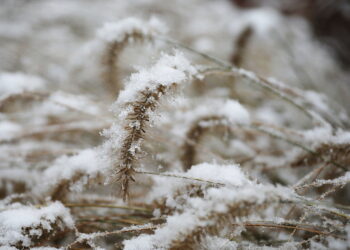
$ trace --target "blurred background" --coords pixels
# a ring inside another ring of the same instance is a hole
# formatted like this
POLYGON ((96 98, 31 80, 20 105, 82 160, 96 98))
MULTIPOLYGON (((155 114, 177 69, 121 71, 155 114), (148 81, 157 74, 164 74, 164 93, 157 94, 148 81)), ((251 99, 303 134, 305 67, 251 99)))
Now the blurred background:
MULTIPOLYGON (((147 20, 151 17, 157 18, 168 27, 168 36, 180 41, 202 52, 211 54, 267 77, 272 76, 289 84, 304 88, 323 92, 346 110, 350 109, 349 99, 350 37, 350 2, 346 0, 221 0, 214 1, 204 0, 176 0, 172 1, 142 0, 127 1, 117 0, 100 0, 96 1, 74 0, 2 0, 0 11, 0 71, 10 73, 20 72, 41 77, 53 89, 100 92, 104 95, 103 90, 96 91, 96 86, 102 89, 101 80, 97 74, 93 75, 94 70, 91 62, 97 59, 92 56, 88 59, 82 56, 87 50, 85 45, 95 38, 96 30, 106 22, 115 21, 132 16, 147 20)), ((136 49, 134 55, 124 57, 121 67, 130 73, 135 65, 144 64, 136 49)))
POLYGON ((303 1, 293 0, 283 0, 279 1, 273 0, 232 0, 232 3, 237 7, 244 9, 267 7, 273 8, 286 16, 298 16, 304 18, 310 25, 314 36, 329 47, 343 66, 348 68, 350 64, 350 2, 346 0, 333 1, 331 0, 307 0, 303 1))

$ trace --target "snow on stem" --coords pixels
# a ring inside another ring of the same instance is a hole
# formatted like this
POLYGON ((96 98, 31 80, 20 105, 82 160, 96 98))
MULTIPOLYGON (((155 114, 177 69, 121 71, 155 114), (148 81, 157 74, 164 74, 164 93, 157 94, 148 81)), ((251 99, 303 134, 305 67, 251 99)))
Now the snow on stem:
POLYGON ((129 182, 134 180, 133 176, 135 172, 135 167, 137 162, 138 156, 142 152, 141 147, 146 130, 149 123, 161 97, 169 92, 173 88, 183 83, 196 73, 195 68, 186 60, 182 54, 175 52, 175 55, 163 55, 155 65, 148 69, 146 69, 132 75, 125 88, 120 94, 116 103, 116 110, 120 112, 119 119, 112 127, 110 132, 120 130, 124 131, 121 136, 118 136, 113 143, 117 148, 120 144, 117 167, 116 171, 117 179, 121 184, 123 199, 127 201, 129 189, 129 182))
MULTIPOLYGON (((323 117, 313 110, 306 108, 303 104, 299 103, 292 98, 296 96, 300 98, 305 99, 304 95, 301 95, 299 90, 289 87, 285 84, 272 79, 268 79, 258 75, 251 71, 244 69, 236 67, 227 62, 207 54, 198 51, 186 45, 174 40, 164 37, 156 36, 156 38, 167 43, 186 50, 190 52, 198 55, 214 63, 220 67, 216 68, 214 72, 221 71, 224 73, 232 74, 246 79, 250 82, 276 95, 287 102, 294 106, 302 112, 308 117, 315 122, 316 125, 326 126, 330 127, 330 123, 323 118, 323 117)), ((206 71, 210 72, 210 70, 206 69, 206 71)))
POLYGON ((97 35, 97 43, 103 43, 100 45, 104 51, 101 57, 101 62, 103 66, 102 73, 102 77, 104 80, 110 91, 117 93, 121 89, 121 85, 118 80, 118 69, 116 65, 119 56, 123 49, 129 44, 136 42, 150 41, 154 35, 164 33, 165 28, 157 19, 153 18, 146 22, 136 18, 131 17, 117 22, 111 22, 105 23, 103 27, 98 30, 97 35))

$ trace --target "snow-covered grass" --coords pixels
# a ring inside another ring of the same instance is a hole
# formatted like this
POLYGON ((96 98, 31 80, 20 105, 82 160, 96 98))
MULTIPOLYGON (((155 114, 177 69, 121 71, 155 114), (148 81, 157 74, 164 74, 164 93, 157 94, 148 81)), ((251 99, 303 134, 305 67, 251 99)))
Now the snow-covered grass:
POLYGON ((24 247, 29 247, 33 245, 35 240, 41 241, 40 240, 45 237, 45 234, 54 234, 62 230, 70 229, 74 229, 74 222, 67 208, 66 208, 59 202, 55 202, 45 207, 37 208, 29 206, 12 205, 10 209, 0 212, 0 244, 2 245, 24 247))
POLYGON ((327 50, 314 41, 307 25, 302 19, 286 17, 271 9, 241 10, 225 0, 124 1, 38 0, 21 2, 5 1, 0 10, 0 186, 0 249, 271 249, 348 249, 350 245, 349 203, 350 127, 348 112, 350 91, 344 80, 349 78, 327 50))

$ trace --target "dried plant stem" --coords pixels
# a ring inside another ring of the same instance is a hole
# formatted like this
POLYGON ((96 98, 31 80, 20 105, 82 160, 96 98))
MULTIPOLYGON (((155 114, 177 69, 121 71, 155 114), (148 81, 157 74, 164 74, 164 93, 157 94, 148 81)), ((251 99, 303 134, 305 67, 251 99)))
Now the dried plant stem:
MULTIPOLYGON (((327 163, 329 163, 345 171, 347 171, 346 167, 332 160, 326 159, 323 155, 319 155, 316 151, 301 143, 290 139, 285 135, 286 131, 282 128, 278 130, 280 131, 277 133, 266 127, 262 126, 262 122, 255 122, 250 125, 234 125, 243 129, 248 129, 255 130, 268 135, 274 138, 285 141, 287 143, 302 149, 304 151, 322 159, 327 163)), ((190 140, 185 146, 189 148, 188 153, 185 152, 186 155, 192 152, 191 161, 193 163, 193 158, 195 154, 194 149, 191 148, 197 140, 198 141, 203 131, 197 129, 196 130, 197 126, 193 126, 188 133, 193 134, 194 140, 191 137, 190 140)), ((232 126, 225 125, 226 127, 232 128, 232 126)), ((279 129, 276 127, 274 127, 274 130, 279 129)), ((189 166, 187 162, 187 164, 183 166, 189 166)), ((292 130, 287 132, 293 132, 292 130)), ((191 160, 186 160, 189 162, 191 160)))
POLYGON ((282 87, 275 84, 263 77, 255 75, 254 73, 249 71, 232 67, 231 71, 235 74, 249 80, 251 82, 274 94, 298 109, 302 112, 308 117, 312 120, 316 122, 316 125, 326 126, 330 126, 330 124, 319 115, 315 111, 307 109, 303 104, 300 104, 294 100, 289 96, 291 92, 291 89, 284 86, 282 87))
POLYGON ((139 211, 146 212, 152 212, 152 210, 150 209, 140 207, 126 206, 119 205, 105 204, 97 204, 79 203, 64 203, 64 206, 69 207, 73 207, 71 208, 78 207, 88 207, 105 208, 113 208, 122 209, 139 211))
MULTIPOLYGON (((309 180, 312 179, 312 181, 315 180, 327 165, 323 165, 315 169, 308 174, 303 177, 298 183, 293 186, 293 189, 297 191, 295 192, 299 191, 297 189, 304 183, 309 180)), ((293 213, 297 206, 295 204, 288 212, 285 217, 285 219, 289 219, 289 218, 292 214, 293 213)), ((299 192, 300 195, 304 194, 306 190, 302 190, 304 191, 301 193, 299 192)))
MULTIPOLYGON (((327 160, 324 156, 317 153, 316 151, 301 143, 290 139, 286 135, 286 133, 291 133, 299 135, 297 132, 293 131, 286 130, 285 128, 279 128, 273 125, 273 131, 265 126, 260 122, 254 122, 250 125, 237 125, 238 127, 246 129, 252 129, 266 134, 277 139, 282 140, 307 152, 320 158, 326 162, 331 164, 345 171, 347 171, 346 167, 332 160, 327 160), (278 130, 278 133, 274 132, 274 131, 278 130)), ((212 121, 219 121, 223 119, 219 117, 204 117, 195 122, 194 124, 187 133, 187 139, 182 147, 184 148, 182 158, 184 169, 187 170, 193 165, 196 153, 196 145, 207 128, 200 125, 201 122, 212 121)), ((218 123, 216 126, 223 126, 231 128, 231 126, 218 123)))
POLYGON ((303 185, 309 180, 313 181, 317 178, 327 165, 324 164, 311 171, 306 175, 299 181, 294 185, 293 189, 295 190, 299 188, 299 187, 303 185))
POLYGON ((149 112, 155 110, 158 101, 161 95, 165 94, 166 90, 166 86, 160 84, 153 91, 148 88, 140 92, 140 98, 130 104, 132 109, 132 110, 128 115, 126 119, 130 122, 126 124, 124 128, 127 132, 125 139, 123 140, 120 155, 120 161, 119 166, 117 172, 117 181, 121 180, 121 185, 123 197, 124 202, 128 199, 129 183, 134 180, 133 176, 135 172, 135 166, 137 158, 137 154, 141 152, 139 148, 134 146, 140 144, 144 136, 146 131, 146 127, 149 121, 149 112))
MULTIPOLYGON (((350 182, 349 180, 347 183, 336 184, 338 183, 333 183, 330 181, 324 180, 322 181, 326 181, 324 183, 320 182, 317 180, 313 182, 308 184, 302 185, 299 186, 294 189, 303 189, 311 187, 319 187, 325 185, 331 185, 333 184, 335 186, 343 186, 350 182)), ((330 191, 332 190, 327 190, 330 191)))
POLYGON ((4 140, 0 140, 0 143, 7 141, 13 141, 25 138, 51 134, 71 132, 80 132, 84 131, 88 132, 95 133, 109 127, 110 123, 109 122, 101 121, 96 121, 92 122, 88 120, 85 123, 80 121, 81 122, 71 122, 59 124, 42 126, 40 127, 31 128, 27 128, 27 130, 22 133, 21 133, 10 139, 4 140), (89 122, 91 123, 87 126, 88 121, 89 122))
POLYGON ((292 140, 286 137, 281 134, 278 134, 260 126, 259 126, 252 125, 247 127, 261 132, 269 135, 273 137, 284 141, 290 144, 298 147, 309 153, 318 157, 326 162, 331 164, 338 168, 342 169, 343 171, 347 171, 347 167, 344 166, 332 160, 330 160, 326 159, 323 155, 319 155, 317 152, 310 148, 298 142, 292 140))
POLYGON ((9 104, 15 100, 20 99, 26 99, 37 100, 41 100, 46 98, 50 95, 46 93, 35 92, 28 91, 18 94, 13 94, 6 97, 0 99, 0 111, 3 111, 4 107, 9 104))
POLYGON ((113 96, 117 94, 121 89, 122 85, 119 81, 118 67, 116 66, 118 58, 122 50, 128 45, 130 40, 136 42, 143 41, 146 37, 138 31, 135 31, 131 33, 126 35, 122 41, 112 41, 106 45, 106 50, 103 56, 101 61, 104 66, 104 71, 102 72, 102 76, 106 84, 108 89, 113 95, 113 96))
POLYGON ((76 244, 81 243, 92 240, 96 238, 109 236, 110 235, 126 233, 131 233, 147 231, 153 231, 160 227, 159 225, 155 225, 145 224, 147 225, 137 226, 138 227, 133 226, 124 228, 120 230, 110 231, 112 232, 99 232, 91 234, 92 235, 86 234, 81 234, 79 238, 67 246, 66 245, 66 249, 75 249, 72 247, 76 244))
POLYGON ((318 200, 312 200, 300 199, 300 203, 307 207, 311 207, 313 209, 318 210, 322 210, 333 215, 334 215, 345 218, 345 219, 350 220, 350 215, 346 214, 342 212, 337 209, 327 207, 330 206, 326 203, 322 202, 318 200))
MULTIPOLYGON (((332 189, 328 190, 317 199, 317 201, 321 201, 322 200, 329 194, 335 191, 337 187, 333 187, 332 189)), ((310 211, 304 211, 302 216, 300 217, 299 222, 302 223, 306 220, 306 219, 308 215, 309 217, 310 211)), ((340 213, 336 211, 329 210, 325 210, 328 212, 332 212, 332 214, 334 214, 338 215, 342 213, 340 213)), ((295 233, 297 229, 296 227, 291 234, 290 236, 290 240, 295 233)), ((349 216, 342 214, 341 216, 345 217, 345 218, 349 219, 349 216)))
POLYGON ((311 227, 306 227, 302 225, 301 224, 288 222, 284 223, 279 223, 263 221, 264 222, 246 222, 233 224, 236 226, 253 227, 264 227, 280 229, 286 229, 299 230, 317 234, 322 235, 330 235, 337 238, 340 238, 340 236, 333 234, 333 233, 322 230, 315 229, 311 227))
MULTIPOLYGON (((182 162, 183 164, 183 168, 185 171, 189 169, 194 165, 196 156, 197 145, 198 145, 203 135, 209 128, 210 127, 205 127, 200 124, 203 122, 216 122, 221 120, 224 118, 212 116, 208 116, 208 117, 199 118, 198 120, 193 123, 191 127, 186 134, 186 138, 184 143, 182 147, 183 149, 183 153, 181 157, 182 162)), ((222 126, 222 124, 221 123, 214 125, 217 126, 222 126)))
POLYGON ((135 170, 135 173, 141 174, 158 175, 156 176, 170 177, 184 179, 194 181, 204 182, 205 183, 216 186, 225 186, 225 184, 221 183, 214 182, 198 178, 191 177, 185 176, 180 175, 171 173, 159 173, 155 172, 143 171, 135 170))
POLYGON ((253 202, 239 202, 227 205, 227 209, 226 213, 222 213, 217 211, 213 211, 208 214, 199 216, 197 218, 201 221, 209 220, 212 223, 208 223, 204 226, 197 226, 193 228, 187 235, 180 235, 172 241, 171 249, 184 249, 186 246, 193 245, 197 242, 200 242, 203 236, 210 235, 218 235, 223 228, 228 228, 233 230, 235 226, 242 225, 236 222, 235 218, 248 216, 253 211, 260 211, 266 209, 268 205, 272 206, 273 201, 269 200, 262 203, 257 204, 253 202))
POLYGON ((312 110, 307 109, 304 105, 298 103, 291 98, 290 95, 299 96, 295 90, 284 85, 277 84, 263 77, 257 75, 253 72, 233 66, 229 63, 220 59, 198 51, 186 45, 168 38, 156 36, 155 38, 159 40, 163 41, 167 43, 187 50, 192 53, 196 54, 220 66, 222 71, 231 74, 242 77, 248 80, 254 84, 261 87, 266 90, 274 94, 297 108, 301 111, 308 117, 314 121, 315 121, 317 125, 330 126, 330 124, 317 113, 312 110))
POLYGON ((176 47, 185 49, 206 59, 213 62, 218 65, 222 67, 227 68, 231 66, 230 64, 220 59, 207 54, 196 50, 178 41, 171 39, 167 37, 161 36, 154 36, 155 39, 159 40, 172 45, 176 47))
MULTIPOLYGON (((19 94, 11 95, 3 99, 0 99, 0 111, 2 110, 3 106, 5 106, 9 103, 17 99, 26 98, 36 100, 45 101, 43 100, 48 101, 61 106, 68 109, 90 117, 96 118, 96 115, 89 113, 84 110, 70 105, 61 101, 55 100, 50 99, 50 96, 56 92, 51 93, 47 92, 37 92, 27 91, 19 94)), ((100 104, 89 99, 89 102, 94 105, 98 106, 100 104)), ((99 119, 103 118, 101 117, 103 116, 98 116, 99 119)), ((109 119, 102 117, 107 120, 109 119)), ((61 90, 60 93, 62 93, 61 90)), ((66 94, 68 93, 63 93, 66 94)))
POLYGON ((252 37, 253 33, 253 28, 250 26, 246 26, 241 32, 235 42, 235 50, 232 56, 230 61, 234 64, 233 65, 240 67, 242 64, 244 57, 245 52, 250 39, 252 37))
POLYGON ((138 220, 125 218, 117 218, 109 219, 105 217, 102 218, 79 218, 79 222, 84 223, 100 223, 113 224, 117 225, 121 223, 123 224, 136 225, 142 225, 149 221, 142 220, 138 220))

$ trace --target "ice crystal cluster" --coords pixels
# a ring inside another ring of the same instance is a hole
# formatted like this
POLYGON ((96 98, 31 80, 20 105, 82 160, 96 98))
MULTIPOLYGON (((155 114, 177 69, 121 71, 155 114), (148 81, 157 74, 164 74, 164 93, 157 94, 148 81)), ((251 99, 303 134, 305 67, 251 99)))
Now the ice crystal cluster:
POLYGON ((0 12, 0 249, 236 249, 349 249, 350 245, 350 101, 349 74, 342 68, 329 50, 314 38, 309 26, 303 19, 284 15, 272 9, 262 8, 250 10, 240 9, 227 0, 180 0, 168 1, 146 0, 129 1, 115 0, 88 1, 80 0, 48 0, 23 1, 3 0, 0 12))

